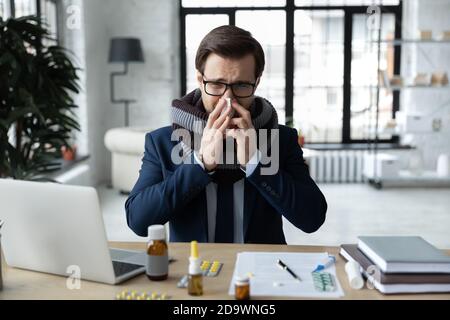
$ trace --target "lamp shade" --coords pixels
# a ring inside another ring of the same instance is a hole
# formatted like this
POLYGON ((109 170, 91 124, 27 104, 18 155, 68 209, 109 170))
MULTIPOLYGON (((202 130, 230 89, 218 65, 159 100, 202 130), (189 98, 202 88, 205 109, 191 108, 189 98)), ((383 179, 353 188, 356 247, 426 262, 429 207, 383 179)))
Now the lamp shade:
POLYGON ((136 38, 112 38, 110 44, 109 58, 109 62, 144 62, 143 53, 140 40, 136 38))

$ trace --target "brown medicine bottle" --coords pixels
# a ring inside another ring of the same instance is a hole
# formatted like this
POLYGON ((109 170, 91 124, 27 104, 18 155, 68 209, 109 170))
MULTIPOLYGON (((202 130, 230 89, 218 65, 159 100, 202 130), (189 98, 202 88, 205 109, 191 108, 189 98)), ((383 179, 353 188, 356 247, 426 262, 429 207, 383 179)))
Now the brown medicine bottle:
POLYGON ((147 256, 146 273, 149 279, 155 281, 159 281, 167 279, 168 275, 169 258, 168 257, 168 248, 166 240, 166 234, 165 229, 163 225, 153 225, 148 228, 148 232, 149 240, 147 251, 147 256))
POLYGON ((250 282, 248 277, 244 276, 237 276, 235 280, 235 299, 240 300, 249 300, 250 298, 250 282))

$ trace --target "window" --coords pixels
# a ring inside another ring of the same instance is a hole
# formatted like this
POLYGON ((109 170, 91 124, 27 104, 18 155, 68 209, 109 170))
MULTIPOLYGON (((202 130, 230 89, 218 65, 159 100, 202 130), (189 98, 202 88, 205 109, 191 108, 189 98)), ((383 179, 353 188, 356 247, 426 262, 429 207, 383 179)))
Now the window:
POLYGON ((55 39, 49 42, 49 44, 55 44, 57 41, 57 34, 58 36, 57 27, 58 23, 57 18, 57 0, 0 0, 0 14, 3 18, 5 20, 11 16, 16 17, 20 17, 30 15, 39 15, 43 20, 47 26, 49 30, 51 37, 55 39))
MULTIPOLYGON (((367 6, 379 5, 382 13, 382 25, 381 40, 401 38, 401 0, 322 0, 248 1, 180 0, 181 62, 181 95, 197 86, 192 76, 195 72, 194 57, 201 38, 215 26, 226 24, 236 25, 250 31, 263 47, 266 57, 266 67, 256 94, 269 99, 277 110, 280 122, 300 129, 305 134, 307 143, 359 143, 374 140, 374 127, 377 115, 376 110, 378 74, 377 35, 367 29, 367 6)), ((380 88, 378 122, 380 128, 394 117, 399 107, 399 93, 387 91, 380 88)), ((385 43, 381 45, 380 65, 389 77, 400 73, 400 48, 385 43)), ((393 142, 399 139, 389 134, 377 136, 382 142, 393 142)))
POLYGON ((241 10, 236 11, 236 26, 240 27, 251 32, 254 38, 260 42, 265 54, 265 69, 259 85, 255 94, 263 97, 269 100, 276 109, 280 123, 285 123, 285 74, 284 70, 285 62, 286 33, 284 28, 286 19, 286 15, 284 11, 276 10, 247 11, 241 10), (266 22, 271 20, 271 24, 266 22))
POLYGON ((14 16, 17 17, 25 16, 29 15, 33 15, 37 14, 37 2, 34 0, 14 0, 14 16))
POLYGON ((219 26, 228 24, 229 20, 228 16, 223 14, 205 14, 201 15, 194 14, 186 16, 186 51, 187 73, 187 87, 189 92, 198 87, 196 78, 195 59, 197 49, 203 37, 212 29, 219 26))
MULTIPOLYGON (((350 121, 351 125, 350 132, 352 140, 361 140, 368 136, 374 136, 374 132, 376 117, 376 89, 379 76, 376 67, 371 70, 367 70, 366 66, 370 65, 373 66, 378 64, 377 30, 369 30, 366 26, 367 20, 365 14, 354 14, 353 17, 351 75, 351 117, 350 121)), ((391 91, 380 87, 379 118, 379 128, 385 127, 390 119, 392 119, 395 108, 394 103, 394 95, 391 91)), ((380 44, 380 69, 385 71, 387 76, 391 79, 394 74, 394 47, 385 42, 380 44)), ((395 15, 391 14, 382 14, 381 39, 386 40, 391 40, 395 38, 395 15)), ((386 134, 379 130, 381 139, 390 139, 390 135, 386 134)))
POLYGON ((47 25, 50 33, 50 36, 56 40, 50 41, 49 40, 50 44, 55 44, 57 43, 58 35, 58 30, 57 25, 58 27, 57 12, 57 7, 56 0, 50 1, 52 0, 41 0, 41 16, 47 25))
POLYGON ((193 8, 200 7, 258 7, 265 6, 270 7, 285 6, 286 0, 182 0, 182 6, 187 8, 188 7, 195 7, 193 8))
POLYGON ((342 103, 343 97, 344 29, 344 10, 296 10, 294 18, 295 23, 294 28, 295 67, 294 80, 294 127, 299 128, 305 136, 306 141, 338 143, 342 141, 343 115, 342 103))
POLYGON ((13 1, 9 0, 0 0, 0 16, 1 16, 3 20, 7 20, 8 18, 12 16, 12 9, 13 1))
POLYGON ((295 4, 298 6, 355 6, 361 6, 382 5, 386 6, 389 5, 398 5, 400 0, 295 0, 295 4))

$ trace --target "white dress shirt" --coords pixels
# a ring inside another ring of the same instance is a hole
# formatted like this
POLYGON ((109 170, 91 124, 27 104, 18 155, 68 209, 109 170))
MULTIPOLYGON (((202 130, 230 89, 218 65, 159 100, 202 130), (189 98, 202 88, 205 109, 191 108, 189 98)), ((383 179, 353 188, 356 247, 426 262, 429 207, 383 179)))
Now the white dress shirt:
MULTIPOLYGON (((243 243, 244 241, 243 225, 244 209, 244 189, 245 183, 244 179, 236 181, 233 185, 234 231, 234 243, 243 243)), ((214 242, 215 236, 216 217, 217 209, 217 191, 218 185, 214 182, 210 182, 206 187, 207 210, 208 226, 208 242, 214 242)), ((260 152, 258 149, 247 164, 245 170, 241 169, 245 172, 246 177, 248 177, 255 171, 260 159, 260 152)), ((205 170, 204 164, 199 158, 196 152, 194 152, 194 156, 195 162, 205 170)), ((208 172, 210 175, 214 173, 215 172, 208 172)))

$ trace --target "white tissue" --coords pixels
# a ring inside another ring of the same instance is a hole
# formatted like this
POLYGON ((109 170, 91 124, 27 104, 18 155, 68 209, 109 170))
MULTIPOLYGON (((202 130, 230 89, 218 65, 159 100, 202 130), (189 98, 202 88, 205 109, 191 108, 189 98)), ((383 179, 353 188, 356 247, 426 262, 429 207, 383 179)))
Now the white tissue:
MULTIPOLYGON (((223 108, 222 112, 221 110, 221 116, 227 109, 228 108, 232 108, 231 98, 230 97, 226 97, 228 98, 224 98, 226 99, 227 107, 223 108)), ((236 110, 232 109, 230 110, 228 116, 229 114, 230 118, 233 118, 234 117, 235 111, 236 110)))
POLYGON ((231 98, 227 97, 228 98, 225 98, 227 102, 227 106, 230 107, 231 107, 231 98))
POLYGON ((364 281, 361 274, 360 269, 360 264, 355 261, 348 261, 345 265, 345 270, 347 274, 349 282, 351 288, 356 289, 358 290, 363 288, 364 284, 364 281))

